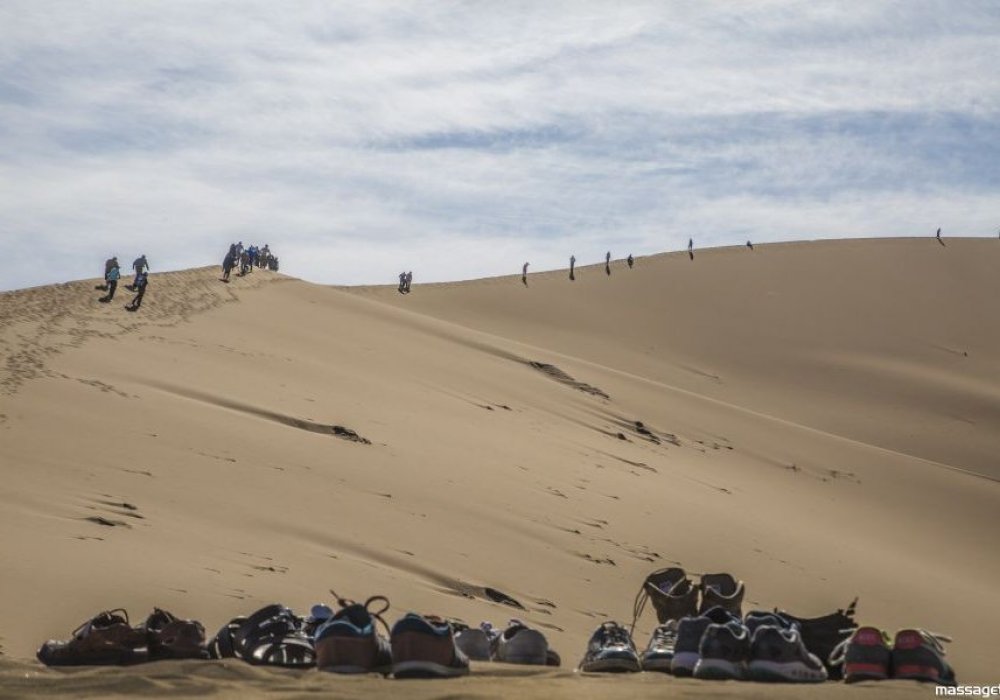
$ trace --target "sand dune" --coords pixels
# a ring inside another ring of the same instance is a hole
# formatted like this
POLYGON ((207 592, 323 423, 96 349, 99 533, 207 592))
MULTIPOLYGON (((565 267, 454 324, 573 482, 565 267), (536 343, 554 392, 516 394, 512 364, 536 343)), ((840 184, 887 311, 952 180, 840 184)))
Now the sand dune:
MULTIPOLYGON (((640 258, 632 271, 621 262, 578 269, 575 283, 562 271, 468 282, 418 286, 407 296, 390 287, 332 289, 261 271, 224 286, 214 268, 154 275, 140 313, 95 303, 94 280, 0 294, 0 459, 5 487, 0 491, 4 595, 0 599, 1 688, 74 695, 64 676, 28 662, 40 641, 62 636, 99 609, 122 606, 142 616, 155 604, 205 621, 210 628, 276 599, 299 609, 324 599, 330 587, 351 598, 386 593, 396 615, 412 608, 477 621, 520 616, 545 630, 571 669, 596 624, 608 617, 628 622, 634 593, 649 570, 677 562, 692 573, 729 570, 747 582, 749 604, 816 615, 859 598, 859 621, 891 627, 917 625, 954 635, 949 653, 962 681, 996 682, 992 628, 1000 619, 995 538, 1000 519, 1000 337, 991 304, 1000 292, 998 241, 893 239, 769 245, 640 258), (525 605, 521 611, 490 601, 486 588, 502 591, 525 605)), ((256 669, 222 673, 169 664, 157 668, 87 671, 73 679, 110 691, 125 678, 142 694, 164 688, 309 692, 323 681, 256 669)), ((562 698, 587 683, 587 692, 661 693, 670 678, 582 679, 565 672, 512 672, 511 685, 562 698)), ((495 692, 484 675, 463 682, 464 693, 495 692)), ((385 682, 367 678, 344 692, 387 692, 385 682)), ((734 694, 772 697, 766 688, 728 684, 734 694)), ((926 695, 926 689, 892 683, 885 692, 926 695)), ((654 621, 648 612, 636 636, 643 645, 654 621)), ((460 686, 430 684, 428 695, 460 686)), ((505 675, 504 667, 480 667, 478 672, 505 675)), ((691 682, 685 692, 717 692, 691 682)))

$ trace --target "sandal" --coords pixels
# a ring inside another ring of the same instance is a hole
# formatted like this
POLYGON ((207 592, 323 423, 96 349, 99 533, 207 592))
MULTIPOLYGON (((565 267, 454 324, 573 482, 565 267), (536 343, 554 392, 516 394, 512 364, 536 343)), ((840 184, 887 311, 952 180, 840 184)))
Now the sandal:
POLYGON ((206 645, 205 629, 201 623, 195 620, 181 620, 165 610, 154 608, 154 612, 148 617, 144 625, 148 655, 150 660, 171 659, 205 659, 209 657, 206 645))
POLYGON ((36 654, 39 661, 48 666, 102 665, 124 665, 145 661, 147 656, 143 648, 146 644, 145 630, 133 628, 124 609, 116 609, 102 612, 73 631, 69 641, 49 640, 43 644, 36 654))

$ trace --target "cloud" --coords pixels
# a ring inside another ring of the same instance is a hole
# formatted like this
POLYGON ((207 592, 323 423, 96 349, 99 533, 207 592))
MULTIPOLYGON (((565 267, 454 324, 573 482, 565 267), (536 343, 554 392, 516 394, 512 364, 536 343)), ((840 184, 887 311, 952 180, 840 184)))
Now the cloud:
POLYGON ((283 271, 327 283, 391 283, 399 269, 413 268, 417 280, 445 280, 516 272, 527 258, 535 269, 564 265, 570 253, 586 259, 681 248, 693 233, 701 245, 814 237, 924 234, 940 225, 957 235, 992 235, 997 225, 1000 137, 1000 8, 992 1, 885 0, 861 3, 779 1, 713 2, 395 3, 116 1, 9 0, 0 6, 0 238, 26 265, 0 272, 0 289, 95 275, 107 254, 148 254, 155 270, 217 263, 231 240, 267 242, 281 255, 283 271))

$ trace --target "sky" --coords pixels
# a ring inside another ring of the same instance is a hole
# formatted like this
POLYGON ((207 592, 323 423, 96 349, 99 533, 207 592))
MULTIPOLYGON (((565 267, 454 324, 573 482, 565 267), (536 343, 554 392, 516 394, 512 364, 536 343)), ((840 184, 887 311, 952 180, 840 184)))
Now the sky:
POLYGON ((1000 220, 1000 7, 998 0, 796 0, 520 1, 97 0, 0 0, 0 238, 7 263, 0 268, 0 290, 101 276, 105 258, 116 254, 126 267, 143 252, 153 272, 220 263, 231 242, 269 244, 287 274, 328 284, 394 284, 400 270, 413 270, 415 283, 519 273, 526 260, 534 271, 602 261, 607 250, 616 258, 695 247, 823 238, 943 235, 997 237, 1000 220))

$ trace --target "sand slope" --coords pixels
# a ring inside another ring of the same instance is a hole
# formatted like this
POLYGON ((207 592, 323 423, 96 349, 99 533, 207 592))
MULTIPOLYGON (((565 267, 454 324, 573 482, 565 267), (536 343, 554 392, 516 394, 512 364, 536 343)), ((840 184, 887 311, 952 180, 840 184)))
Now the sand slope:
MULTIPOLYGON (((205 620, 209 628, 275 599, 303 609, 333 588, 350 598, 386 593, 397 615, 411 608, 476 621, 521 616, 546 630, 568 666, 575 664, 593 627, 608 616, 628 622, 634 593, 647 571, 676 562, 693 572, 729 570, 747 581, 749 604, 815 614, 828 612, 859 596, 860 621, 892 627, 915 624, 956 636, 949 653, 963 680, 996 681, 991 625, 1000 621, 995 538, 1000 518, 1000 336, 991 305, 1000 291, 997 240, 891 240, 770 245, 643 258, 631 272, 622 264, 580 269, 574 284, 561 271, 531 276, 526 289, 517 277, 416 287, 405 297, 391 287, 335 289, 261 272, 223 286, 213 268, 155 275, 140 313, 94 303, 93 281, 0 294, 0 470, 0 553, 5 563, 0 611, 0 642, 7 661, 0 678, 14 679, 41 640, 62 636, 95 611, 124 604, 137 617, 156 605, 205 620), (525 604, 522 612, 487 600, 485 587, 499 589, 525 604), (635 430, 641 420, 657 440, 635 430), (371 444, 343 438, 352 430, 371 444)), ((42 671, 36 680, 58 694, 61 675, 42 671)), ((549 692, 574 679, 557 674, 538 681, 549 692)), ((648 612, 636 637, 644 644, 653 621, 648 612)))

